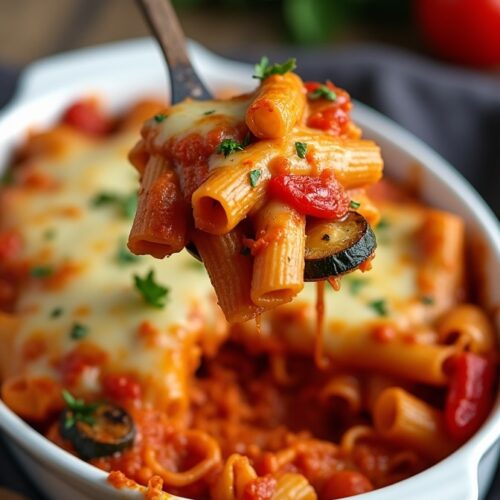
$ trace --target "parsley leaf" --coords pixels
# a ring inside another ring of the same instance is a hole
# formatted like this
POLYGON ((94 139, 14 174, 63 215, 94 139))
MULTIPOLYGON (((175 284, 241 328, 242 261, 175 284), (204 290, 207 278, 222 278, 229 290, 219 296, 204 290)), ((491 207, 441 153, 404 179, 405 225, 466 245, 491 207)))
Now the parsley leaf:
POLYGON ((87 336, 89 332, 89 327, 85 325, 78 323, 74 323, 71 329, 70 334, 71 339, 75 340, 79 340, 87 336))
POLYGON ((357 295, 363 287, 367 285, 369 283, 366 279, 354 277, 350 277, 348 280, 349 288, 349 292, 353 295, 357 295))
POLYGON ((95 422, 93 415, 98 406, 96 403, 90 404, 86 404, 84 400, 75 398, 68 390, 62 390, 62 396, 66 404, 69 411, 66 413, 65 420, 65 428, 70 428, 74 426, 76 422, 81 421, 93 426, 95 422))
POLYGON ((119 210, 122 216, 128 219, 132 219, 134 217, 137 207, 137 193, 133 192, 128 195, 124 195, 108 192, 103 192, 96 195, 91 202, 93 207, 114 206, 119 210))
POLYGON ((295 146, 297 155, 301 158, 304 159, 306 156, 308 146, 307 143, 299 142, 295 142, 295 146))
POLYGON ((50 266, 37 266, 32 268, 30 272, 31 276, 38 278, 44 278, 49 276, 53 274, 53 268, 50 266))
POLYGON ((43 232, 42 236, 44 240, 49 240, 47 241, 53 240, 56 234, 56 230, 53 228, 48 228, 43 232))
POLYGON ((312 100, 316 100, 322 98, 331 101, 336 101, 337 97, 336 93, 327 86, 323 84, 317 88, 307 94, 308 99, 312 100))
POLYGON ((131 253, 128 248, 124 242, 120 242, 115 258, 116 262, 122 265, 127 265, 135 263, 139 260, 138 256, 131 253))
POLYGON ((50 318, 56 318, 60 317, 63 313, 63 309, 60 307, 55 307, 50 313, 50 318))
POLYGON ((357 209, 361 206, 361 203, 357 202, 353 200, 350 200, 349 204, 350 208, 357 209))
POLYGON ((14 179, 13 178, 13 174, 11 170, 6 170, 0 177, 0 185, 5 186, 12 184, 14 179))
POLYGON ((216 110, 214 109, 210 109, 212 110, 208 110, 203 113, 203 115, 210 115, 214 113, 215 113, 216 110))
POLYGON ((154 119, 156 123, 160 123, 164 121, 167 117, 168 116, 162 113, 159 113, 154 116, 154 119))
POLYGON ((296 68, 296 58, 291 58, 281 64, 276 63, 271 65, 269 63, 269 59, 265 56, 263 56, 258 64, 255 65, 253 78, 259 79, 262 81, 272 75, 277 74, 282 75, 296 68))
POLYGON ((434 297, 430 296, 422 296, 420 300, 425 305, 432 305, 436 302, 435 301, 434 297))
POLYGON ((233 139, 224 139, 219 145, 216 151, 219 153, 224 154, 224 158, 231 154, 237 151, 243 151, 246 144, 237 142, 233 139))
POLYGON ((255 188, 261 175, 261 171, 260 169, 256 169, 249 172, 249 179, 250 185, 254 188, 255 188))
POLYGON ((382 217, 376 227, 376 229, 382 230, 386 229, 391 226, 390 225, 389 221, 386 218, 382 217))
POLYGON ((146 302, 150 305, 157 308, 164 308, 168 294, 170 289, 155 282, 154 274, 154 270, 150 270, 144 279, 138 275, 134 275, 135 286, 146 302))
POLYGON ((385 300, 386 299, 380 299, 372 301, 368 305, 380 316, 387 316, 388 312, 387 304, 385 300))

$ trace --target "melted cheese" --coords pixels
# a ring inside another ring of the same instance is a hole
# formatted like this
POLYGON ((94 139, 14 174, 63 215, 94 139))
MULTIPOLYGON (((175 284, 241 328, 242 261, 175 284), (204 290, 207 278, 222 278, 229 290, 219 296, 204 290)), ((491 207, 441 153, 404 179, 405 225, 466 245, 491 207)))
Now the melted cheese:
POLYGON ((167 143, 168 139, 175 137, 181 139, 185 136, 192 133, 198 133, 203 136, 215 128, 222 126, 235 126, 244 122, 245 113, 251 100, 244 96, 230 100, 220 101, 216 100, 206 101, 186 100, 168 109, 163 120, 159 122, 153 117, 145 123, 146 135, 153 134, 153 147, 159 150, 167 143))

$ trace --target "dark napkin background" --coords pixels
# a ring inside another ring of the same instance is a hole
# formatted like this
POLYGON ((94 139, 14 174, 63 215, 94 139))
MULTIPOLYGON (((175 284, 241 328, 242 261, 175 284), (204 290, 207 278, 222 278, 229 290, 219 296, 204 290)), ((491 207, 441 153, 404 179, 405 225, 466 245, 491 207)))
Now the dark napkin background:
MULTIPOLYGON (((500 212, 500 78, 438 63, 399 49, 374 45, 357 45, 339 49, 298 49, 268 51, 268 55, 272 61, 281 61, 293 54, 300 63, 298 71, 305 79, 322 81, 330 79, 338 85, 347 89, 353 97, 383 113, 413 133, 437 151, 464 175, 483 197, 498 216, 500 212)), ((0 439, 0 486, 11 488, 23 494, 31 500, 42 500, 43 496, 37 491, 14 461, 10 453, 0 439)), ((15 90, 19 69, 0 66, 0 107, 6 104, 15 90)), ((244 54, 227 52, 228 57, 253 63, 259 59, 262 54, 250 50, 244 54)), ((493 500, 500 497, 500 474, 497 470, 497 475, 486 500, 493 500)))

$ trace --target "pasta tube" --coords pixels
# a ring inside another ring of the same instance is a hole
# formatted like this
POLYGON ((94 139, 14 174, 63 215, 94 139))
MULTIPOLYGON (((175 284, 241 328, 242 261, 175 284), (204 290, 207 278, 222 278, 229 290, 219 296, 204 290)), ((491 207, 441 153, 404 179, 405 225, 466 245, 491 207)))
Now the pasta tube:
POLYGON ((251 298, 254 303, 260 306, 274 307, 292 300, 303 288, 305 231, 305 217, 281 202, 271 201, 259 212, 256 218, 256 235, 262 235, 263 246, 255 256, 251 290, 251 298))
POLYGON ((457 446, 448 436, 445 430, 443 415, 425 402, 400 388, 393 387, 382 392, 376 402, 374 410, 374 422, 376 430, 385 438, 398 444, 412 448, 435 460, 439 460, 453 451, 457 446))
POLYGON ((141 189, 139 195, 138 206, 133 225, 129 237, 128 246, 132 253, 139 255, 147 254, 157 258, 162 258, 182 250, 186 243, 187 206, 184 201, 180 190, 176 174, 160 156, 153 156, 149 160, 143 175, 141 189))
POLYGON ((247 125, 254 135, 261 139, 275 139, 283 137, 288 134, 303 114, 306 102, 305 92, 302 80, 295 73, 287 73, 283 75, 273 75, 265 79, 259 88, 255 97, 247 110, 245 119, 247 125))

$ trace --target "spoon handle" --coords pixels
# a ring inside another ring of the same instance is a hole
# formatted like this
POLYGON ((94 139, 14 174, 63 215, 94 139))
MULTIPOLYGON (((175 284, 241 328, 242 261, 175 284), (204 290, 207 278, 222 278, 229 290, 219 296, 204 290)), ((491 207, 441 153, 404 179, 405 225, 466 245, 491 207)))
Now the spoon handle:
POLYGON ((172 104, 178 103, 188 97, 199 99, 210 99, 211 95, 199 78, 191 64, 187 51, 185 37, 175 12, 169 0, 137 0, 140 7, 164 55, 168 65, 171 85, 171 100, 172 104))

